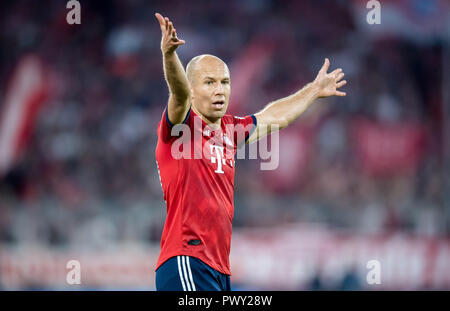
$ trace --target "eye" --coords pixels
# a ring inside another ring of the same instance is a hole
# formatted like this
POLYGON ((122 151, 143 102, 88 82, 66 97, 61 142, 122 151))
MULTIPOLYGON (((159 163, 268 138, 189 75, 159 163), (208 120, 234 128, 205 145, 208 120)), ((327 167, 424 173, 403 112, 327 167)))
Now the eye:
POLYGON ((205 83, 208 85, 212 85, 213 83, 214 82, 210 80, 205 83))
POLYGON ((221 84, 227 84, 231 83, 227 80, 225 80, 221 82, 223 83, 221 84))

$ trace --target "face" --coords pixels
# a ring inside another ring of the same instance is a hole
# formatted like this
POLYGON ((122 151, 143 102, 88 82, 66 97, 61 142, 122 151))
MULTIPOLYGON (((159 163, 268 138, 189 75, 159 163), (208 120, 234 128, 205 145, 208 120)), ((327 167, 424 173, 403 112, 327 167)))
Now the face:
POLYGON ((229 71, 225 63, 219 59, 211 57, 205 57, 196 64, 193 81, 191 81, 192 95, 192 102, 198 112, 205 118, 214 123, 224 116, 228 106, 230 94, 230 76, 229 71))

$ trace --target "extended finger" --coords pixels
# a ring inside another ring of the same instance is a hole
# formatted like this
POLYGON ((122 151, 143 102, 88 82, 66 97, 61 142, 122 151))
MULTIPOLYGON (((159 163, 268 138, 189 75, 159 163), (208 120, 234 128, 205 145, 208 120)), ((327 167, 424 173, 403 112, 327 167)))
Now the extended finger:
POLYGON ((337 96, 346 96, 346 92, 336 91, 335 94, 337 96))
POLYGON ((344 73, 340 73, 340 75, 339 73, 336 79, 336 83, 337 82, 343 78, 344 77, 344 73))
POLYGON ((155 17, 156 17, 160 25, 161 29, 164 27, 165 23, 163 16, 159 13, 155 13, 155 17))
POLYGON ((341 81, 336 84, 336 88, 339 88, 345 85, 347 82, 348 81, 345 80, 341 81))
POLYGON ((173 41, 170 43, 175 44, 177 44, 181 42, 183 42, 182 44, 186 43, 185 42, 185 41, 178 38, 179 37, 174 37, 170 40, 173 41))
POLYGON ((168 28, 169 20, 166 16, 165 18, 165 28, 167 31, 168 28))
POLYGON ((181 45, 185 44, 185 41, 184 40, 179 40, 175 42, 173 42, 173 44, 179 46, 177 45, 181 45))
POLYGON ((340 68, 336 69, 329 74, 335 76, 341 72, 343 71, 341 70, 343 69, 340 68))
POLYGON ((323 65, 321 69, 320 68, 320 72, 326 73, 328 70, 330 63, 328 58, 325 58, 324 64, 323 65))
POLYGON ((168 34, 171 35, 173 31, 173 26, 172 22, 169 21, 168 26, 168 34))

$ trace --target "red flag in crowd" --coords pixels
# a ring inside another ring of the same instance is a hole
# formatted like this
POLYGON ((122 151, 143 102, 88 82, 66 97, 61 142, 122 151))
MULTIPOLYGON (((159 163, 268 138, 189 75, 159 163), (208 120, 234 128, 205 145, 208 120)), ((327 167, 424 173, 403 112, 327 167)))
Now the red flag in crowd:
POLYGON ((45 76, 45 71, 42 63, 35 55, 27 55, 20 60, 13 74, 6 92, 3 102, 0 106, 0 178, 5 175, 18 159, 21 153, 24 149, 33 129, 33 125, 39 110, 46 98, 48 85, 45 76))

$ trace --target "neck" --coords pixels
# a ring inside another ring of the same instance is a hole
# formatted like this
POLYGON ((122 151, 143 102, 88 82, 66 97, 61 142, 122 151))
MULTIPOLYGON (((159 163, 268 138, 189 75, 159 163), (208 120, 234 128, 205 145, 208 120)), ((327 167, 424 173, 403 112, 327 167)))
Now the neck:
POLYGON ((212 128, 217 129, 219 129, 221 125, 221 118, 219 118, 215 120, 211 120, 207 118, 207 117, 200 113, 194 105, 192 105, 192 108, 197 115, 201 117, 202 120, 212 128))

